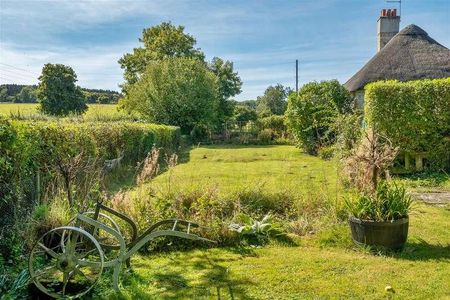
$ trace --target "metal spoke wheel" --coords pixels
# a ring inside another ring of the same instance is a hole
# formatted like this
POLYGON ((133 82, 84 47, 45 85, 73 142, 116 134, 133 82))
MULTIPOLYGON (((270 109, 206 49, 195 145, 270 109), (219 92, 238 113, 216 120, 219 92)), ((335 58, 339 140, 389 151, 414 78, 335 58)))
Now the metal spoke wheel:
MULTIPOLYGON (((120 248, 119 243, 115 237, 109 233, 102 229, 96 228, 94 231, 91 225, 77 223, 77 218, 75 217, 69 221, 69 226, 79 227, 92 234, 94 238, 98 241, 103 250, 108 250, 114 248, 120 248)), ((119 226, 117 222, 113 218, 108 215, 100 212, 95 220, 101 223, 110 227, 116 231, 120 234, 122 234, 119 226)), ((95 211, 88 211, 83 213, 83 215, 93 218, 95 215, 95 211)))
MULTIPOLYGON (((102 248, 109 249, 112 247, 119 247, 119 244, 114 236, 107 232, 101 229, 96 229, 92 234, 102 247, 102 248)), ((102 213, 98 213, 97 221, 106 225, 117 231, 121 235, 121 231, 119 225, 109 216, 102 213)), ((96 214, 92 211, 89 211, 82 214, 87 216, 92 217, 96 214)))
POLYGON ((99 244, 92 235, 82 229, 75 227, 66 226, 56 228, 44 234, 36 243, 33 247, 29 257, 29 271, 31 278, 40 291, 54 298, 65 298, 72 299, 80 297, 84 295, 92 289, 99 279, 102 273, 104 262, 103 252, 99 244))

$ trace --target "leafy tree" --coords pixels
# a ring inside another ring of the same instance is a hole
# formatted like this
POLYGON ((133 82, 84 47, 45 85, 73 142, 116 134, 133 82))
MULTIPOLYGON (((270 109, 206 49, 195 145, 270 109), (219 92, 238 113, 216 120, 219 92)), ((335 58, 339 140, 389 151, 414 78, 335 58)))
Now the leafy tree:
POLYGON ((308 153, 315 155, 320 147, 333 143, 336 137, 335 124, 341 114, 351 113, 353 100, 347 90, 336 80, 331 81, 313 82, 304 85, 299 91, 298 96, 295 92, 290 94, 286 114, 288 128, 308 153))
POLYGON ((236 105, 234 109, 233 118, 235 121, 240 122, 244 125, 248 122, 251 121, 256 121, 257 119, 257 114, 255 110, 243 105, 236 105))
POLYGON ((240 101, 239 104, 247 107, 251 109, 256 110, 258 103, 256 100, 243 100, 245 101, 240 101))
POLYGON ((229 61, 225 61, 215 56, 210 63, 206 63, 204 54, 199 48, 195 48, 196 42, 195 38, 190 35, 185 33, 183 26, 175 26, 168 22, 164 22, 159 25, 145 29, 140 40, 144 46, 133 49, 133 52, 126 54, 118 61, 124 71, 124 76, 125 82, 122 86, 123 91, 126 95, 133 84, 137 83, 145 71, 148 66, 172 58, 191 58, 203 63, 217 77, 218 85, 218 92, 217 94, 219 102, 216 123, 222 123, 228 118, 232 116, 234 105, 229 98, 241 92, 242 81, 238 75, 233 69, 233 63, 229 61))
POLYGON ((108 96, 104 95, 99 95, 97 100, 98 102, 98 103, 102 104, 106 104, 110 102, 110 98, 108 96))
POLYGON ((40 108, 43 113, 52 115, 63 116, 73 113, 80 114, 84 113, 87 109, 84 96, 80 87, 76 86, 77 77, 74 71, 71 67, 60 64, 52 64, 48 63, 43 67, 41 76, 39 78, 40 82, 38 86, 37 94, 40 104, 40 108))
POLYGON ((136 83, 144 72, 147 66, 153 62, 176 57, 195 58, 204 61, 204 55, 198 48, 194 48, 196 43, 195 38, 188 34, 184 33, 184 27, 180 26, 176 27, 169 22, 164 22, 159 25, 144 29, 142 36, 139 40, 144 47, 134 48, 132 53, 126 54, 118 61, 124 71, 124 78, 126 82, 123 86, 124 92, 127 92, 127 87, 132 84, 136 83))
POLYGON ((286 109, 287 105, 287 100, 286 102, 287 97, 290 92, 290 88, 283 87, 280 83, 275 86, 270 86, 265 90, 264 95, 257 98, 257 109, 258 115, 264 117, 272 115, 283 115, 286 109))
POLYGON ((218 98, 217 94, 218 86, 216 76, 199 60, 187 58, 174 58, 164 60, 158 63, 150 64, 142 75, 140 80, 131 86, 128 93, 120 102, 121 106, 128 111, 133 111, 137 112, 147 119, 152 122, 178 126, 182 129, 183 133, 188 133, 198 124, 203 124, 210 125, 216 122, 216 115, 218 104, 218 98))
POLYGON ((209 65, 209 69, 217 76, 219 85, 218 90, 220 99, 219 106, 218 117, 220 122, 224 121, 233 114, 234 105, 229 100, 229 98, 235 96, 241 92, 242 82, 240 78, 237 73, 233 69, 233 63, 229 61, 224 61, 220 58, 214 57, 212 61, 209 65))
POLYGON ((0 87, 0 102, 7 102, 8 100, 8 91, 6 87, 0 87))
POLYGON ((17 94, 14 100, 14 102, 27 103, 35 103, 37 100, 36 93, 36 89, 31 86, 24 86, 19 93, 20 94, 17 94))

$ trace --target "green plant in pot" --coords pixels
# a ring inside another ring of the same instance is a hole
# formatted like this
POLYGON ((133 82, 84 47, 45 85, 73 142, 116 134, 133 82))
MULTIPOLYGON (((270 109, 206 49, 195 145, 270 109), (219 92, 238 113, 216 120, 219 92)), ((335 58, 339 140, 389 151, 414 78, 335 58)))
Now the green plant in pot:
POLYGON ((351 197, 345 201, 350 216, 349 222, 354 242, 360 245, 379 246, 391 249, 401 249, 406 242, 408 233, 409 220, 408 216, 411 208, 412 200, 403 187, 390 183, 388 171, 399 150, 393 147, 389 140, 378 135, 372 131, 367 131, 363 140, 346 162, 346 170, 351 181, 358 191, 355 197, 351 197))

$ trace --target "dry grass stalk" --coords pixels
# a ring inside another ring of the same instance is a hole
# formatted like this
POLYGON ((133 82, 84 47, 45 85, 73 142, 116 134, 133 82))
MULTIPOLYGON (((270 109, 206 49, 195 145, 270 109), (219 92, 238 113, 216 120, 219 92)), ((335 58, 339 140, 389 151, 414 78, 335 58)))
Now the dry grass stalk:
POLYGON ((166 162, 169 169, 173 168, 174 167, 178 164, 178 155, 174 153, 169 156, 166 156, 166 162))
POLYGON ((389 173, 388 169, 392 166, 393 162, 397 155, 399 150, 399 147, 394 147, 389 139, 381 136, 372 130, 370 130, 365 132, 364 138, 357 148, 356 147, 352 154, 344 163, 344 170, 350 180, 360 191, 364 191, 372 193, 376 190, 378 183, 379 177, 383 175, 389 178, 389 173))
POLYGON ((160 153, 159 149, 155 147, 153 147, 151 151, 148 153, 146 158, 142 164, 143 165, 141 171, 138 175, 136 179, 137 184, 141 184, 148 180, 152 179, 153 178, 158 174, 159 170, 159 165, 158 161, 160 153))

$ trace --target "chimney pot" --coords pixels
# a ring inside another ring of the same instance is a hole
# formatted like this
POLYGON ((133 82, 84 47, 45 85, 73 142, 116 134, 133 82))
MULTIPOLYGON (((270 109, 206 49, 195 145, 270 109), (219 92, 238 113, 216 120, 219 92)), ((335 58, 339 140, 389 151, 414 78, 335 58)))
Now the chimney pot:
POLYGON ((393 36, 399 32, 399 28, 400 18, 396 16, 397 12, 396 9, 381 9, 381 15, 377 22, 377 50, 380 51, 389 41, 393 36))

